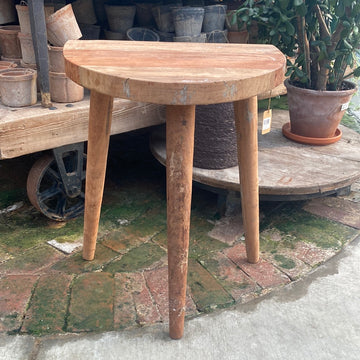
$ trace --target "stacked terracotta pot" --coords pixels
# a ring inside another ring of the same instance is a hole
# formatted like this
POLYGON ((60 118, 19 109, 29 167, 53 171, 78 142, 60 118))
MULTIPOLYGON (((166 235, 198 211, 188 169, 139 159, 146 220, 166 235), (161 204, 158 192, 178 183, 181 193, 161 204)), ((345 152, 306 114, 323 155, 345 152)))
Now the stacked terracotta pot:
POLYGON ((68 78, 65 73, 65 64, 63 54, 63 47, 67 40, 82 38, 82 35, 74 14, 71 4, 69 4, 61 8, 46 19, 47 33, 48 40, 51 45, 49 45, 49 66, 50 92, 52 101, 57 102, 74 102, 82 100, 84 96, 84 89, 68 78))

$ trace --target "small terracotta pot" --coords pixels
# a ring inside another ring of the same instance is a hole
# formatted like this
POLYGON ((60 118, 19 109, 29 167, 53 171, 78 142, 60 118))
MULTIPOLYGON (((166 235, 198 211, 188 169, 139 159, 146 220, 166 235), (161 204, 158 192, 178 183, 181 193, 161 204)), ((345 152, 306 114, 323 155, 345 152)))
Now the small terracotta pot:
POLYGON ((81 38, 82 34, 79 27, 70 3, 57 11, 51 15, 46 19, 46 23, 48 40, 52 45, 57 46, 64 46, 67 40, 75 40, 81 38))
POLYGON ((23 61, 28 64, 35 64, 36 62, 35 53, 33 44, 33 40, 31 34, 28 34, 18 33, 18 37, 20 41, 22 56, 23 61))
POLYGON ((84 88, 74 82, 63 73, 49 72, 50 88, 50 92, 52 101, 56 102, 65 103, 76 102, 82 100, 84 96, 84 88))
POLYGON ((48 46, 49 64, 49 69, 51 72, 64 73, 65 73, 65 62, 63 54, 63 47, 48 46))
POLYGON ((343 82, 348 85, 349 90, 335 91, 319 91, 301 88, 291 85, 288 79, 284 81, 287 89, 287 95, 289 108, 291 133, 304 137, 315 138, 333 138, 352 96, 356 92, 357 88, 355 84, 347 81, 343 82))
POLYGON ((2 56, 6 58, 10 58, 19 59, 22 57, 21 50, 20 42, 18 38, 18 34, 20 31, 20 26, 16 25, 10 25, 6 26, 0 26, 0 40, 2 52, 2 56))
POLYGON ((6 70, 0 73, 0 86, 1 100, 4 105, 12 107, 21 107, 33 105, 37 102, 37 89, 36 85, 37 71, 30 69, 15 68, 6 70))
POLYGON ((9 58, 2 56, 1 57, 1 61, 10 62, 17 64, 15 65, 20 65, 20 64, 22 60, 22 58, 9 58))
MULTIPOLYGON (((25 69, 32 69, 37 71, 37 66, 36 64, 26 63, 22 60, 20 62, 20 67, 24 68, 25 69)), ((37 76, 36 83, 37 87, 37 91, 40 92, 40 78, 41 77, 37 76)))
MULTIPOLYGON (((31 28, 30 21, 29 10, 28 6, 24 5, 16 5, 16 9, 18 16, 20 27, 21 29, 21 33, 26 34, 31 34, 31 28)), ((45 19, 47 19, 53 12, 54 14, 54 6, 44 6, 45 19)))

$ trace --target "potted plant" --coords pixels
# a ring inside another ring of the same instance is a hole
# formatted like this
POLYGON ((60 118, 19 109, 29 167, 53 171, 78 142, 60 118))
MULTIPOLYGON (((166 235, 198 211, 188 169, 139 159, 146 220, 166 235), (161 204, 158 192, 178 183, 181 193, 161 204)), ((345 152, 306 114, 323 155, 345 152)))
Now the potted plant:
POLYGON ((344 79, 360 75, 360 67, 356 67, 356 56, 360 43, 360 1, 353 0, 246 0, 242 6, 237 9, 237 21, 249 25, 256 21, 258 28, 258 41, 277 45, 292 61, 288 61, 287 79, 284 84, 287 88, 290 117, 290 125, 286 124, 283 129, 284 135, 301 142, 326 144, 337 141, 341 135, 338 126, 352 96, 357 89, 355 84, 344 79))

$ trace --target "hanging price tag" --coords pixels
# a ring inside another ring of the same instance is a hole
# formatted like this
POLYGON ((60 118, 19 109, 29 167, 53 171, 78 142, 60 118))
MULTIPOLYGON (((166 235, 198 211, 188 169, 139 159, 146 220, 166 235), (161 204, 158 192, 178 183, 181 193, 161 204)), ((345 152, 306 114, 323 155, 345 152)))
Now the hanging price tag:
POLYGON ((270 132, 271 127, 272 115, 272 111, 273 110, 269 109, 265 111, 264 111, 263 115, 262 130, 262 135, 263 135, 270 132))

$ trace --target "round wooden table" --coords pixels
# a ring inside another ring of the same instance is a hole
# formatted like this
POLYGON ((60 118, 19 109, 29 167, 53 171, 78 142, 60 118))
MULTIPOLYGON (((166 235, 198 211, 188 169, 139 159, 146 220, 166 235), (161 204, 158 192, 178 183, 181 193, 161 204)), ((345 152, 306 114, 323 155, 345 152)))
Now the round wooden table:
POLYGON ((118 97, 136 101, 167 105, 166 115, 167 220, 170 336, 175 339, 182 338, 184 323, 192 180, 195 113, 195 105, 234 102, 241 184, 242 212, 246 235, 247 260, 255 264, 259 258, 259 208, 258 175, 257 112, 257 95, 274 88, 283 81, 286 61, 284 56, 276 47, 269 45, 140 42, 126 41, 83 41, 75 40, 66 42, 64 49, 67 76, 77 83, 91 90, 90 104, 84 226, 83 258, 90 261, 94 258, 104 183, 110 130, 113 98, 118 97))

